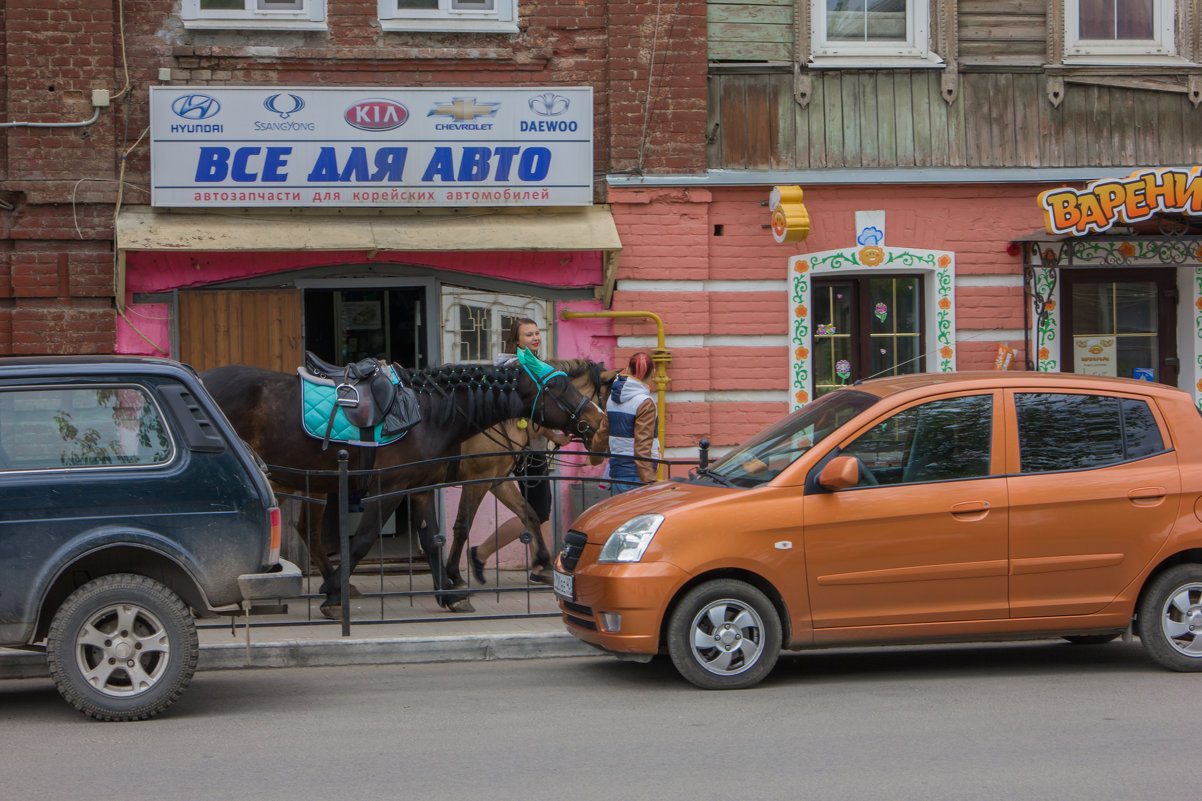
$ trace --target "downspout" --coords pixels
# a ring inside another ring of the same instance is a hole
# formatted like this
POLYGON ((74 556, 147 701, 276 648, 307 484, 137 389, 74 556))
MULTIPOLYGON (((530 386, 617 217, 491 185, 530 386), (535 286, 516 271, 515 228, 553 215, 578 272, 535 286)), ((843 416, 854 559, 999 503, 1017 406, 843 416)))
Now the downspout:
MULTIPOLYGON (((665 442, 665 393, 670 380, 665 369, 671 360, 671 353, 666 347, 664 323, 658 314, 648 311, 616 311, 582 312, 563 310, 560 315, 562 320, 582 318, 628 318, 651 319, 657 324, 657 346, 652 354, 652 360, 656 367, 655 381, 657 398, 657 437, 660 448, 661 458, 665 458, 666 453, 665 442)), ((662 478, 663 466, 659 465, 657 476, 662 478)))

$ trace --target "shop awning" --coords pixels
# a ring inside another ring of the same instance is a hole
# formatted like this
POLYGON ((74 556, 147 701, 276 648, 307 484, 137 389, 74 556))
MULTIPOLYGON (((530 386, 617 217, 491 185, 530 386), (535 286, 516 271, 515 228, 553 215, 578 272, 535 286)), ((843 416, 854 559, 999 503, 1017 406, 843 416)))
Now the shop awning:
POLYGON ((621 243, 609 205, 582 207, 357 210, 344 209, 281 211, 203 210, 176 211, 146 207, 123 207, 115 224, 119 262, 123 266, 124 254, 131 251, 205 252, 238 251, 365 251, 371 253, 388 251, 601 251, 604 255, 604 285, 598 291, 607 307, 611 297, 621 243))

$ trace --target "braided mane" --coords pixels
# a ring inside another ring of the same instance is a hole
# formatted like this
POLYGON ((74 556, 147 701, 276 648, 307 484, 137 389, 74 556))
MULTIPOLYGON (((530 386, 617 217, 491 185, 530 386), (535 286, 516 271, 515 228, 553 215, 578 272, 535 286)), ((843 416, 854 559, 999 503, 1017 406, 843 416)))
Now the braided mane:
POLYGON ((419 369, 407 369, 394 365, 403 383, 412 388, 417 395, 423 418, 444 425, 451 423, 457 405, 471 423, 480 425, 487 420, 489 425, 498 420, 522 417, 524 413, 523 402, 518 390, 522 368, 515 366, 495 366, 483 364, 464 363, 419 369))

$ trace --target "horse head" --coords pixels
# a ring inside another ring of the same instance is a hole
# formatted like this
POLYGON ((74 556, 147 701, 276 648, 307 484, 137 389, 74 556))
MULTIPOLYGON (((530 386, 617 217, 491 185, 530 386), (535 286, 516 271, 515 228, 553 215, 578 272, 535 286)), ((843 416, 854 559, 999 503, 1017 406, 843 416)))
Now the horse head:
POLYGON ((525 380, 519 383, 525 409, 535 424, 563 431, 571 436, 580 437, 591 450, 599 434, 604 433, 607 441, 608 424, 606 415, 599 405, 578 389, 565 373, 542 361, 527 349, 518 348, 518 362, 523 370, 525 380))

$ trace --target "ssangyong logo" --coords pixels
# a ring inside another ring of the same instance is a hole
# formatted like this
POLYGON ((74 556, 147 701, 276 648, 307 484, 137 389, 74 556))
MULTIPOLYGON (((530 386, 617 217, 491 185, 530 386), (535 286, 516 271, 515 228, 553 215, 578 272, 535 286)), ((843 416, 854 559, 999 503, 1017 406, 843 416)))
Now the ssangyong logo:
POLYGON ((282 119, 286 119, 305 108, 305 102, 300 96, 290 93, 279 93, 268 96, 263 104, 266 109, 279 115, 282 119))
POLYGON ((189 94, 178 97, 172 102, 171 109, 179 117, 189 120, 202 120, 211 118, 219 113, 221 106, 218 100, 207 95, 201 94, 189 94))
POLYGON ((403 105, 394 101, 381 99, 372 99, 358 102, 347 109, 344 115, 345 122, 358 129, 368 131, 385 131, 397 128, 404 124, 409 117, 409 113, 403 105))

